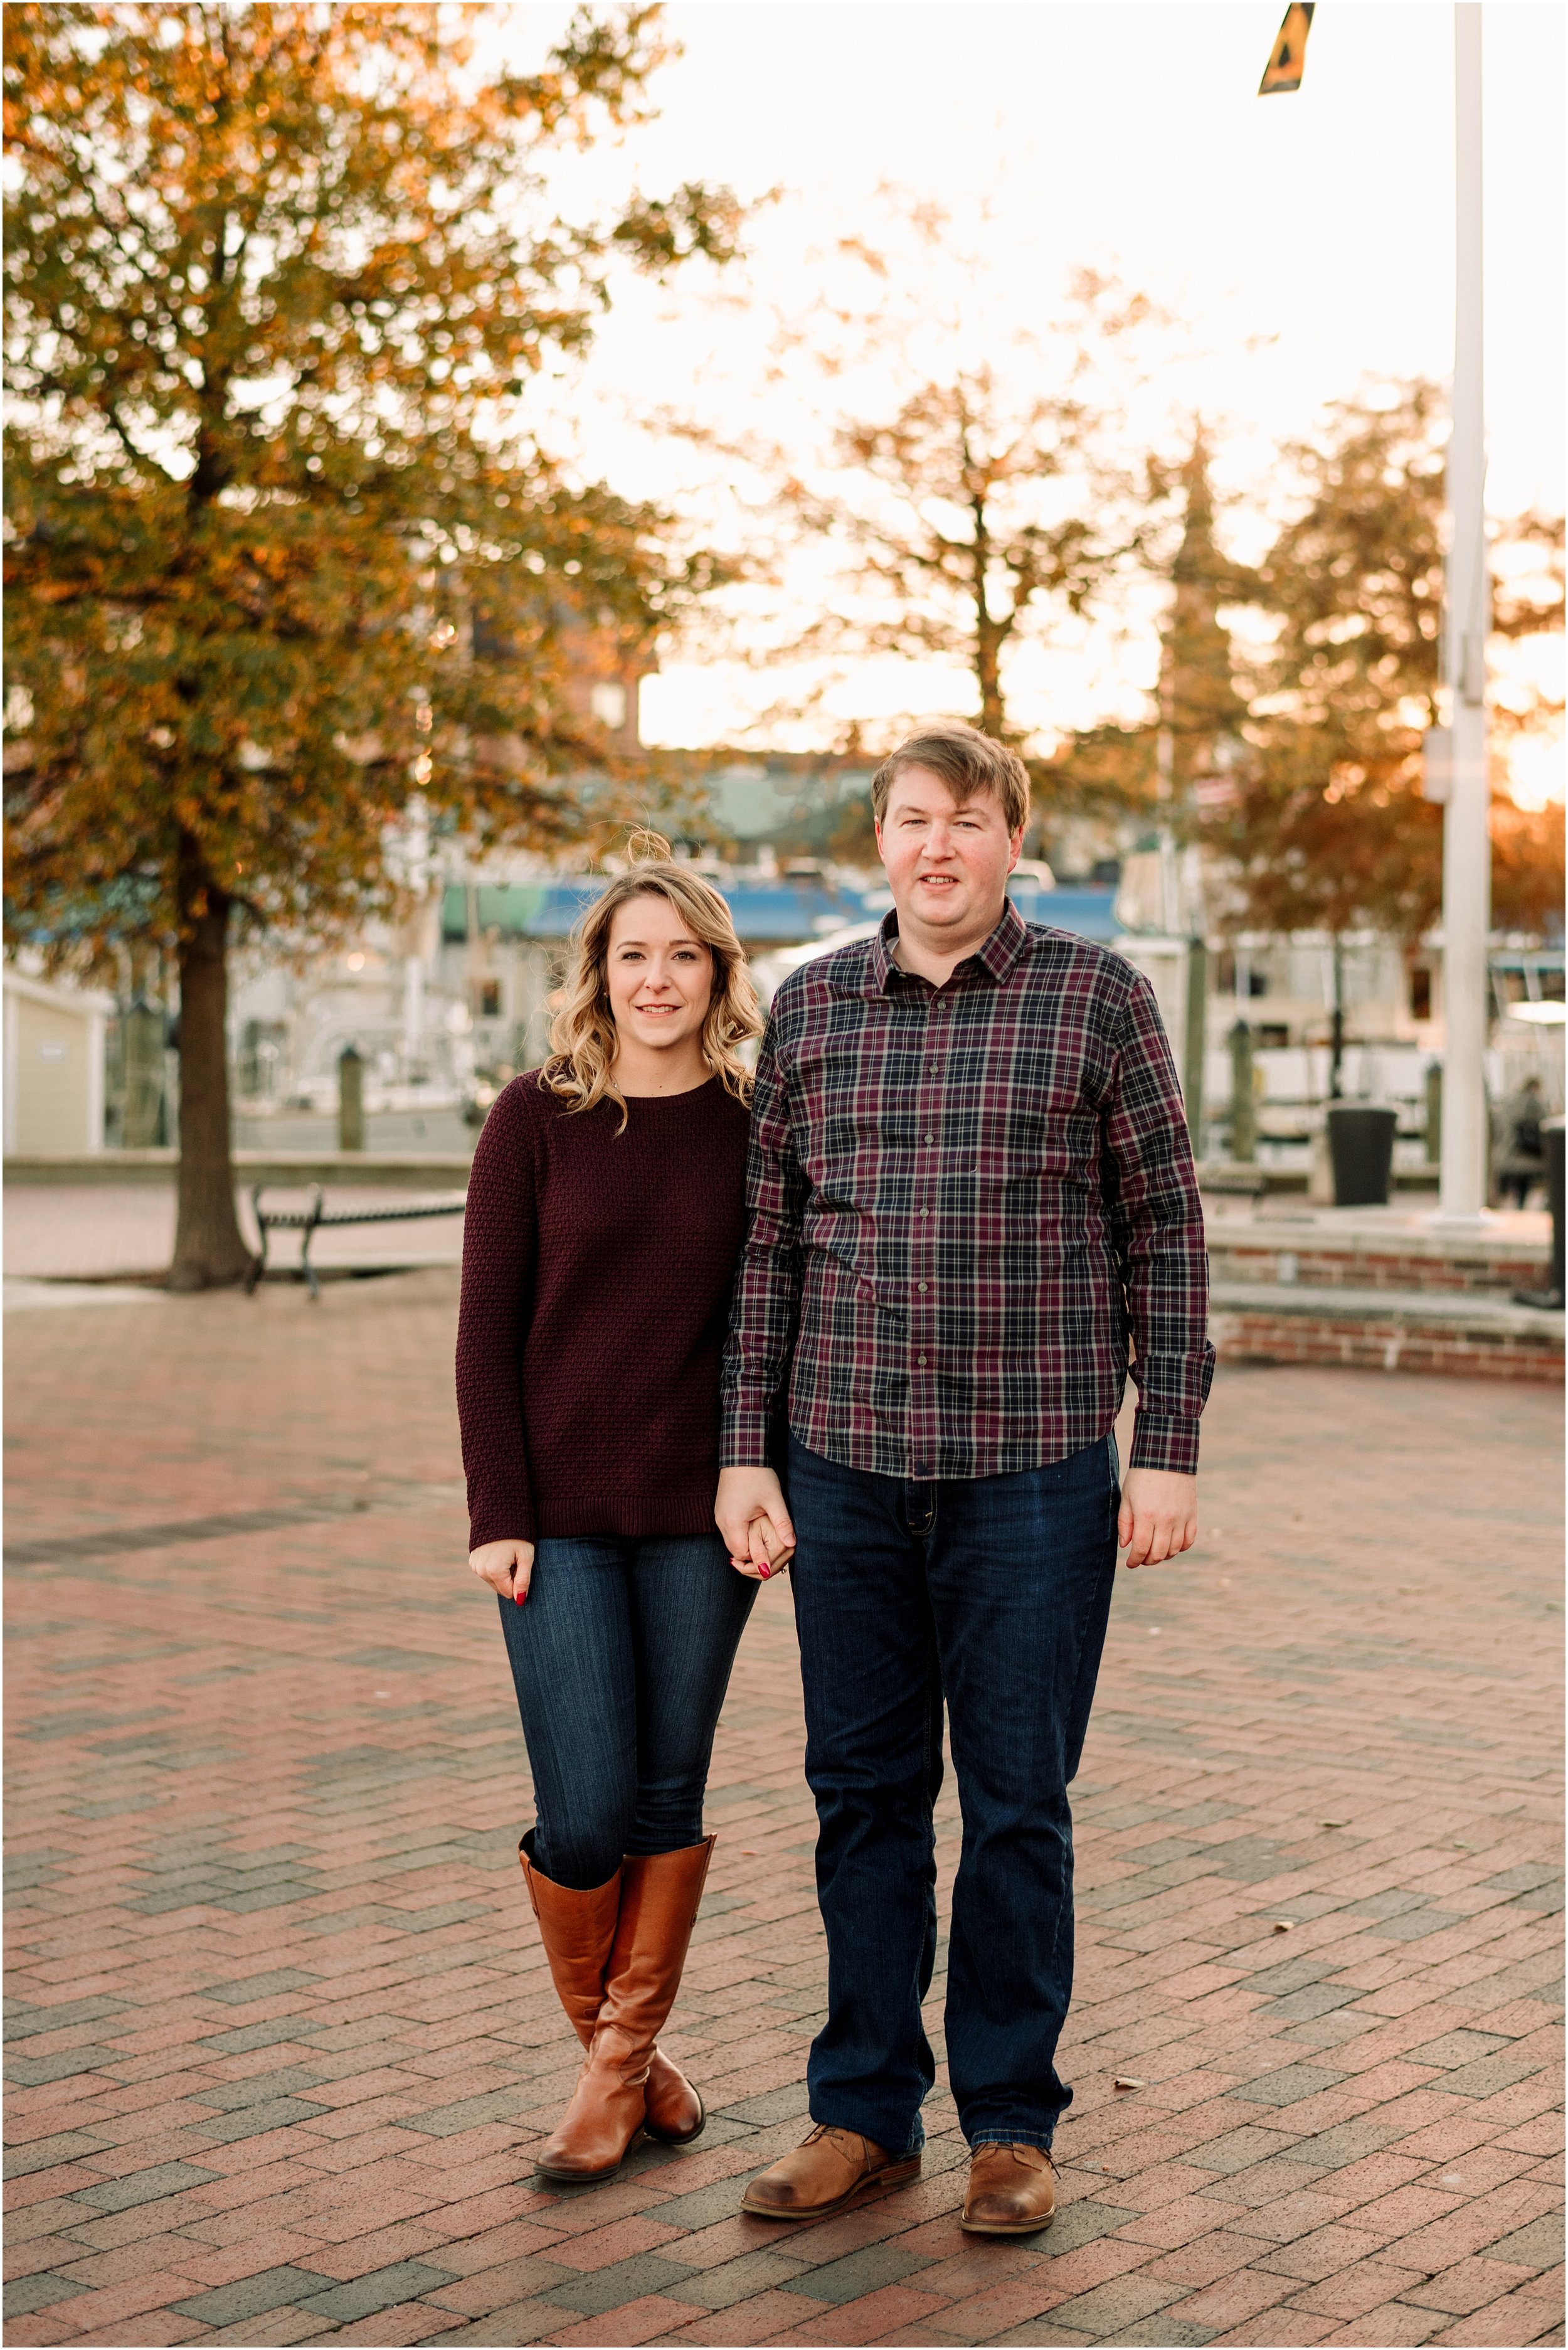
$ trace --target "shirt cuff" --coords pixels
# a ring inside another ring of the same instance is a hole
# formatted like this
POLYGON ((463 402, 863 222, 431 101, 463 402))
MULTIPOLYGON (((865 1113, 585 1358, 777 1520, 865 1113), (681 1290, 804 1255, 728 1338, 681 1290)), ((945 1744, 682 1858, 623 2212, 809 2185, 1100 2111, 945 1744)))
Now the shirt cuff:
POLYGON ((763 1467, 771 1466, 769 1441, 771 1415, 765 1411, 749 1407, 726 1409, 721 1430, 720 1461, 721 1469, 739 1466, 763 1467))
POLYGON ((1146 1468, 1196 1475, 1199 1463, 1199 1424, 1197 1419, 1137 1409, 1135 1419, 1128 1468, 1146 1468))

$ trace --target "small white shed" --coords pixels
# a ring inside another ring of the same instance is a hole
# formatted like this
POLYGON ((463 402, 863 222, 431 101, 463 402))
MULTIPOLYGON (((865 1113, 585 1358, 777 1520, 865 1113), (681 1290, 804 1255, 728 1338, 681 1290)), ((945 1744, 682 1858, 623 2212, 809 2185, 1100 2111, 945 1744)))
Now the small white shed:
POLYGON ((4 1154, 67 1156, 99 1151, 104 1148, 106 1023, 116 1008, 112 995, 32 977, 7 966, 4 972, 4 1154))

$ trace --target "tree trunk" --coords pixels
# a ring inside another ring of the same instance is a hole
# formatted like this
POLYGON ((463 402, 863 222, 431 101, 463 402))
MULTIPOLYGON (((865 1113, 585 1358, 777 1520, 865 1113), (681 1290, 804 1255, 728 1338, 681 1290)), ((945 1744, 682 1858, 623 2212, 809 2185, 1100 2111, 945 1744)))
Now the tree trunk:
POLYGON ((180 941, 180 1150, 177 1233, 167 1284, 171 1290, 191 1291, 238 1283, 249 1270, 251 1256, 239 1229, 234 1193, 226 1047, 226 956, 229 899, 209 881, 196 842, 182 833, 179 854, 180 941))
POLYGON ((1003 739, 1005 725, 1005 709, 1000 676, 1000 659, 1004 633, 981 612, 976 638, 976 672, 981 696, 980 731, 995 740, 1003 739))
POLYGON ((1005 715, 1000 676, 1000 657, 1007 629, 991 617, 988 600, 991 541, 988 515, 984 496, 975 495, 971 501, 974 529, 972 557, 973 593, 976 609, 975 665, 981 700, 980 731, 994 740, 1003 738, 1005 715))

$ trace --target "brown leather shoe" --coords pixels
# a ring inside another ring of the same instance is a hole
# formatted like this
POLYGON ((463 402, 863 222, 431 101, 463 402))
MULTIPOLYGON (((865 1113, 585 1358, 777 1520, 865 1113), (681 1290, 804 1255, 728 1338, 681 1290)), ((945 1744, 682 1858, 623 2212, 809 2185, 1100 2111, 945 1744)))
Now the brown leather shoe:
POLYGON ((974 2147, 961 2222, 963 2230, 992 2235, 1024 2235, 1037 2233, 1051 2225, 1055 2208, 1055 2172, 1052 2157, 1045 2150, 1026 2143, 1002 2144, 987 2142, 974 2147))
POLYGON ((561 2122, 534 2159, 546 2176, 580 2180, 612 2177, 647 2124, 647 2090, 657 2033, 667 2019, 676 1997, 712 1847, 711 1837, 681 1851, 649 1857, 631 1877, 624 1866, 615 1938, 606 1969, 604 1995, 576 2091, 561 2122))
POLYGON ((791 2220, 816 2220, 839 2210, 871 2186, 904 2184, 920 2174, 920 2153, 895 2158, 868 2139, 850 2130, 818 2124, 798 2147, 754 2177, 742 2199, 742 2210, 755 2216, 791 2220))
MULTIPOLYGON (((603 1886, 584 1892, 559 1886, 536 1868, 525 1835, 519 1845, 519 1858, 558 1997, 585 2050, 590 2045, 605 1998, 605 1981, 624 1898, 642 1901, 640 1878, 649 1865, 644 1858, 628 1858, 603 1886)), ((649 2135, 671 2144, 686 2144, 701 2133, 707 2116, 701 2095, 679 2068, 655 2045, 645 2091, 646 2109, 643 2126, 649 2135)))

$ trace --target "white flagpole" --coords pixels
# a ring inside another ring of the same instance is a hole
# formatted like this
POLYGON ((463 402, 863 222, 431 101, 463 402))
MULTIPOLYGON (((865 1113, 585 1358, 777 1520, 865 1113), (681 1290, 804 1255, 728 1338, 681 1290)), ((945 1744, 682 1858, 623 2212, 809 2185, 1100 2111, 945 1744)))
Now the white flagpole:
POLYGON ((1458 0, 1455 8, 1456 194, 1456 338, 1447 490, 1449 529, 1443 639, 1443 674, 1450 697, 1451 762, 1444 822, 1443 910, 1443 1004, 1446 1037, 1442 1102, 1439 1218, 1443 1222, 1479 1223, 1487 1211, 1490 1145, 1484 1071, 1490 1010, 1490 856, 1487 760, 1486 653, 1490 608, 1484 526, 1484 443, 1481 98, 1482 21, 1480 0, 1458 0))

